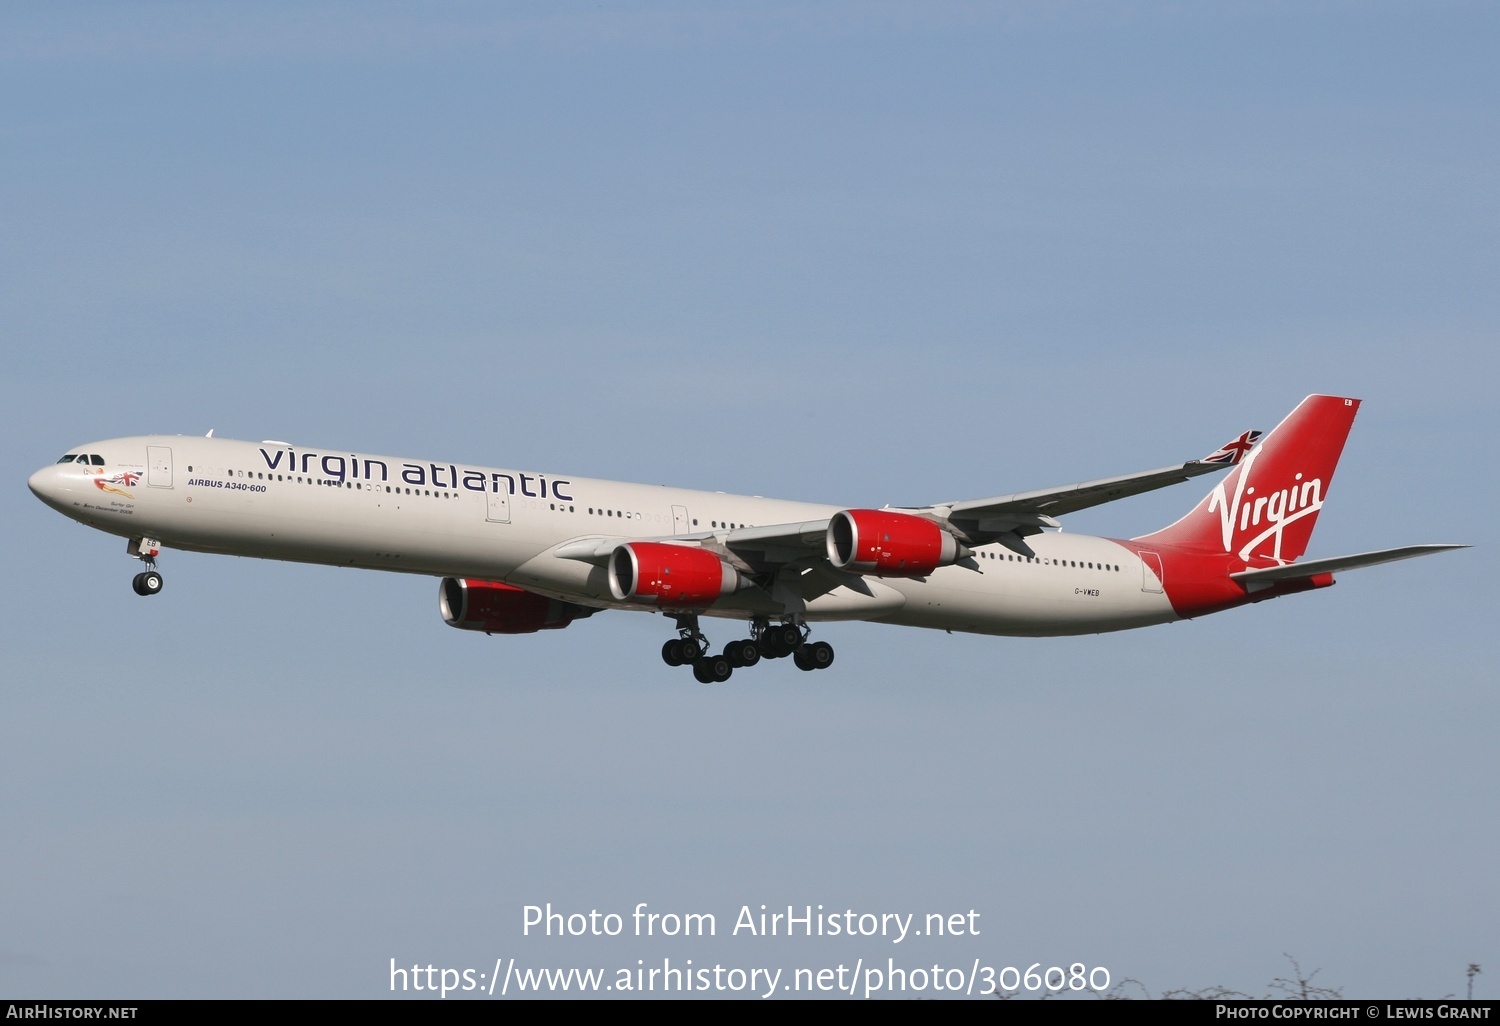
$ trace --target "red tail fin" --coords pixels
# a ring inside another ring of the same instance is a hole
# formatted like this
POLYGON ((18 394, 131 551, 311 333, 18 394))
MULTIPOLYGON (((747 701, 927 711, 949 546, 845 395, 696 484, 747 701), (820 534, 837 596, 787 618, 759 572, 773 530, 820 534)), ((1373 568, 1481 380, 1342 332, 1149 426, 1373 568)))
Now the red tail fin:
POLYGON ((1359 405, 1359 399, 1310 395, 1185 517, 1163 530, 1133 540, 1154 546, 1170 546, 1210 553, 1223 552, 1247 563, 1290 562, 1303 555, 1359 405))

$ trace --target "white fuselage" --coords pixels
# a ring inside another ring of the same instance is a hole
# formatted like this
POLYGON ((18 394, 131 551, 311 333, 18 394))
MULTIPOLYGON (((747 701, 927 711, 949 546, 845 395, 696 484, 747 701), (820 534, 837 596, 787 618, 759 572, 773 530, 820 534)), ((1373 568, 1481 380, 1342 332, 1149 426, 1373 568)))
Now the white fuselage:
MULTIPOLYGON (((169 548, 508 583, 550 597, 600 608, 641 609, 613 598, 602 565, 553 554, 562 544, 588 538, 626 541, 727 534, 735 529, 826 520, 842 507, 493 468, 199 437, 144 436, 91 443, 69 451, 86 459, 46 467, 31 478, 31 488, 48 504, 81 523, 127 538, 152 538, 169 548)), ((750 588, 722 598, 704 612, 720 617, 795 617, 811 621, 859 619, 960 631, 1017 635, 1081 634, 1123 629, 1178 619, 1155 574, 1124 544, 1109 539, 1045 532, 1028 538, 1035 560, 993 544, 974 550, 978 569, 947 565, 922 578, 864 577, 835 570, 815 558, 781 569, 769 586, 750 588), (818 574, 816 587, 796 578, 818 574)))

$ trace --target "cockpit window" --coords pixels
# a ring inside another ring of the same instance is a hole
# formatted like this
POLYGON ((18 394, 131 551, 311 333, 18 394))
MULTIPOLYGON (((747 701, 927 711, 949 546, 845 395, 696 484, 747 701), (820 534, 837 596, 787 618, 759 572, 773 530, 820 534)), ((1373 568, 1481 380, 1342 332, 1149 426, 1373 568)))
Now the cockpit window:
POLYGON ((89 459, 90 463, 95 466, 105 466, 105 459, 100 455, 94 454, 90 454, 89 459))
POLYGON ((73 462, 77 458, 77 454, 66 454, 57 461, 58 464, 64 464, 73 462))

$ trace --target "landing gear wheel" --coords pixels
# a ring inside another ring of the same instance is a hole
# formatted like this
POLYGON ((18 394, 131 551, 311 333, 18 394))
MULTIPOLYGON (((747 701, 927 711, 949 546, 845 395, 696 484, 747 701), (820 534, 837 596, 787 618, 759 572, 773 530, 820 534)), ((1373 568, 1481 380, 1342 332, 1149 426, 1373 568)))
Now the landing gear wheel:
POLYGON ((684 664, 682 648, 683 644, 682 639, 670 639, 662 646, 662 659, 668 666, 679 666, 684 664))
POLYGON ((758 642, 759 652, 766 658, 782 658, 792 654, 802 641, 801 634, 796 625, 783 625, 763 631, 758 642))
POLYGON ((678 643, 681 645, 681 654, 683 663, 688 663, 697 660, 703 653, 703 649, 695 639, 679 639, 678 643))
POLYGON ((752 640, 746 639, 729 643, 725 648, 724 655, 730 662, 733 667, 738 668, 753 666, 760 660, 761 654, 757 643, 752 640))
POLYGON ((149 570, 136 575, 132 583, 133 590, 140 596, 149 596, 157 594, 162 590, 163 580, 160 574, 153 570, 149 570))
POLYGON ((800 670, 809 671, 823 669, 831 665, 834 658, 834 650, 829 643, 820 641, 808 644, 799 645, 793 653, 794 663, 800 670))
POLYGON ((693 668, 695 679, 704 684, 721 683, 728 680, 732 674, 733 668, 725 656, 720 655, 700 658, 694 661, 693 668))

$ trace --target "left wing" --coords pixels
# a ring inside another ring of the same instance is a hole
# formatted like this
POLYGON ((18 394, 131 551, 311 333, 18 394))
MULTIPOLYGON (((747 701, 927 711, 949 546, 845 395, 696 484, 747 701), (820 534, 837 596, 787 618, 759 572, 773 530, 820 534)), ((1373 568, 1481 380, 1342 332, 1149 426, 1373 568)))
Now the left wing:
POLYGON ((980 534, 1018 530, 1023 534, 1037 533, 1042 526, 1057 527, 1056 517, 1122 498, 1144 493, 1237 465, 1262 436, 1260 431, 1248 431, 1206 457, 1177 465, 1120 476, 1089 481, 1062 487, 989 498, 948 503, 916 511, 930 513, 953 522, 973 525, 980 534))
MULTIPOLYGON (((962 542, 973 545, 996 541, 1024 554, 1033 555, 1022 538, 1059 525, 1055 517, 1182 482, 1238 464, 1260 438, 1261 431, 1246 432, 1208 456, 1177 465, 1049 489, 914 508, 888 508, 893 511, 934 522, 962 542)), ((717 552, 738 569, 760 574, 806 559, 815 559, 825 554, 831 517, 803 522, 651 538, 615 536, 589 536, 564 543, 551 552, 555 557, 606 565, 613 551, 624 542, 647 541, 704 548, 717 552)))

